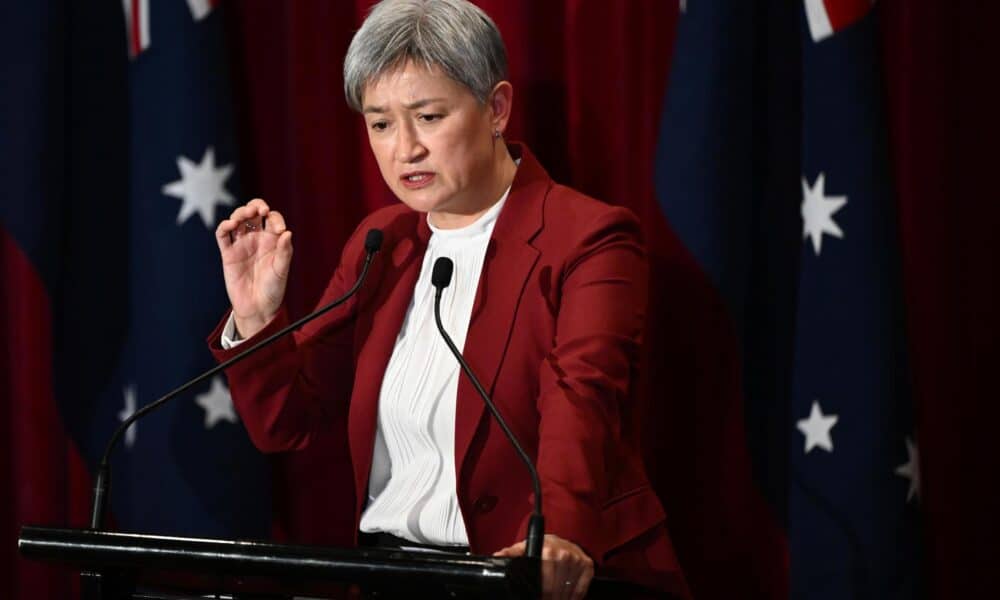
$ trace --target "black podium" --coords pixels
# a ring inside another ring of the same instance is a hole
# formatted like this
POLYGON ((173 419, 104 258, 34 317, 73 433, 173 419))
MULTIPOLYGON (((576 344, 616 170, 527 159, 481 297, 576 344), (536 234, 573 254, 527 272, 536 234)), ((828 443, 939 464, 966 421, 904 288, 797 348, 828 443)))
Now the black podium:
MULTIPOLYGON (((191 538, 26 526, 21 531, 18 542, 20 553, 26 558, 68 565, 81 572, 82 600, 216 598, 249 599, 333 598, 538 598, 537 563, 531 560, 380 549, 356 549, 287 545, 254 541, 191 538)), ((587 598, 671 598, 670 594, 598 572, 587 598)))

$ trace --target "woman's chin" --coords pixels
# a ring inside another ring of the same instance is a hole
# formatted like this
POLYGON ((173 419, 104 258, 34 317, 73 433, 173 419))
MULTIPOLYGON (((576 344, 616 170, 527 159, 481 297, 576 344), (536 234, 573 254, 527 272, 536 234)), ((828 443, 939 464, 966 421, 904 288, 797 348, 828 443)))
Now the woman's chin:
POLYGON ((426 213, 434 211, 441 203, 441 199, 425 194, 418 194, 408 190, 401 191, 395 194, 400 201, 411 209, 418 212, 426 213))

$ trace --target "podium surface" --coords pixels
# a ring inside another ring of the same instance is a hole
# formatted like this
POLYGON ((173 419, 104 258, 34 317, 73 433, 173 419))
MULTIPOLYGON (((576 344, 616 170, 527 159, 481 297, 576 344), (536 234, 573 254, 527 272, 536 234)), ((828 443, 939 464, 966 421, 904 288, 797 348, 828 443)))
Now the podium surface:
MULTIPOLYGON (((525 558, 505 558, 377 548, 347 548, 289 545, 257 541, 196 538, 26 526, 18 539, 19 551, 26 558, 69 565, 81 571, 83 600, 100 600, 126 598, 167 599, 204 597, 270 599, 301 597, 320 598, 391 598, 395 597, 462 598, 538 598, 538 562, 525 558)), ((597 573, 587 598, 670 598, 660 591, 597 573)))

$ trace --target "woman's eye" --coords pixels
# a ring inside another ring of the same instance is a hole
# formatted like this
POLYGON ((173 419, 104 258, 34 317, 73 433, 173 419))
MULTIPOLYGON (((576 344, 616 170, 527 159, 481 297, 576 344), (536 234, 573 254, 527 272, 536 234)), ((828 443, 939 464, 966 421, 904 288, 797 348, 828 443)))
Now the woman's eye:
POLYGON ((441 114, 422 114, 417 116, 419 120, 426 122, 431 122, 439 120, 444 116, 441 114))
POLYGON ((376 131, 383 131, 389 126, 385 121, 377 121, 372 123, 371 124, 371 128, 376 131))

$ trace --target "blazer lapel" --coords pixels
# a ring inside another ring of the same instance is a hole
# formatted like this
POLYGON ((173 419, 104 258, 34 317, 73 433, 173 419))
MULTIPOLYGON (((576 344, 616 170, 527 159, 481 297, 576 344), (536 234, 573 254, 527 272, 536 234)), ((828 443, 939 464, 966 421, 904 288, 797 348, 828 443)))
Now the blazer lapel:
MULTIPOLYGON (((538 259, 539 252, 529 243, 541 228, 544 198, 551 184, 549 177, 526 148, 511 144, 512 154, 521 156, 521 162, 509 195, 495 227, 487 252, 463 352, 468 363, 487 391, 492 395, 496 378, 505 355, 518 305, 529 277, 538 259)), ((485 411, 485 404, 464 373, 460 378, 456 410, 456 436, 455 440, 456 474, 460 477, 465 457, 485 411)))

